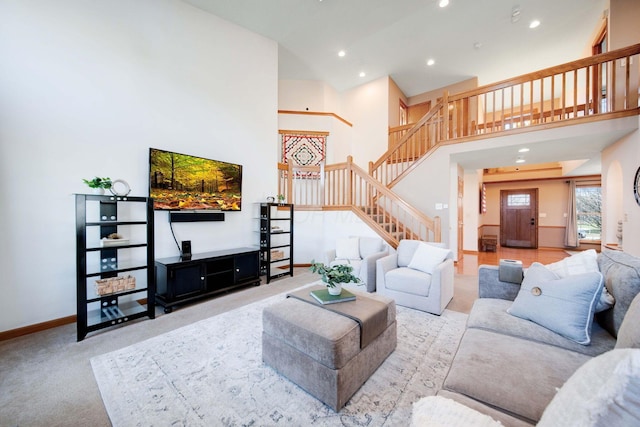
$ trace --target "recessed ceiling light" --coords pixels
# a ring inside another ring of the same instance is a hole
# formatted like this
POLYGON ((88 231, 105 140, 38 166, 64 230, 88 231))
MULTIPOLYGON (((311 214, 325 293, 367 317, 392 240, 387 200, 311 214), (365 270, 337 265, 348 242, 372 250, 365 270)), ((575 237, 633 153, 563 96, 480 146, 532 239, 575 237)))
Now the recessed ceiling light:
POLYGON ((436 62, 432 59, 428 59, 427 61, 427 65, 429 66, 433 66, 435 63, 436 62))
POLYGON ((346 54, 347 53, 343 50, 341 50, 338 52, 338 56, 340 57, 344 57, 346 54))
POLYGON ((476 50, 481 48, 482 47, 482 43, 478 42, 475 42, 473 45, 474 49, 476 49, 476 50))
POLYGON ((448 4, 449 6, 449 0, 440 0, 439 3, 439 7, 443 8, 447 6, 448 4))
POLYGON ((517 151, 521 153, 528 152, 531 150, 529 148, 522 148, 517 151))
POLYGON ((521 164, 521 163, 525 163, 525 160, 523 159, 518 159, 517 158, 516 163, 521 164))
POLYGON ((531 29, 537 28, 541 23, 539 20, 534 20, 530 22, 529 27, 531 29))
POLYGON ((363 71, 359 73, 359 77, 365 77, 366 75, 367 74, 363 71))

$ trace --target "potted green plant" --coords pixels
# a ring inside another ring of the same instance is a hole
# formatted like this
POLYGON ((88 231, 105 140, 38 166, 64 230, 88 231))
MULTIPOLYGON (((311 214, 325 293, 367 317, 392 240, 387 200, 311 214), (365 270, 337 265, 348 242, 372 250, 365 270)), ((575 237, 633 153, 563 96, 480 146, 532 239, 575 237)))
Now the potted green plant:
POLYGON ((92 180, 83 179, 83 182, 90 188, 94 189, 94 193, 99 194, 104 194, 104 190, 112 188, 112 182, 111 178, 107 177, 94 177, 92 180))
POLYGON ((285 198, 286 197, 282 194, 278 194, 277 197, 279 205, 280 204, 284 204, 285 198))
POLYGON ((321 279, 326 285, 328 290, 331 295, 340 295, 343 283, 353 283, 360 284, 361 280, 353 274, 353 267, 348 264, 339 264, 332 266, 328 266, 322 263, 317 263, 312 260, 311 266, 310 268, 313 273, 317 273, 321 275, 321 279))

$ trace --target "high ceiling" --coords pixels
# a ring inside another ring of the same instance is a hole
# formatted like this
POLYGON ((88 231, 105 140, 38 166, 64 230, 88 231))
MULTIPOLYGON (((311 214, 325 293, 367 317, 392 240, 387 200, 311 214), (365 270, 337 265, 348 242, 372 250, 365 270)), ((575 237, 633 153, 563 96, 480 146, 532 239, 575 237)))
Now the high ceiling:
POLYGON ((406 96, 412 96, 476 76, 482 85, 577 59, 588 53, 596 30, 600 25, 608 2, 604 0, 450 0, 448 7, 440 8, 436 0, 182 0, 275 41, 279 44, 279 79, 322 80, 340 92, 384 76, 391 76, 406 96), (535 18, 542 23, 532 30, 528 25, 535 18), (429 58, 436 62, 433 66, 426 65, 429 58), (340 49, 345 51, 345 57, 337 56, 340 49))

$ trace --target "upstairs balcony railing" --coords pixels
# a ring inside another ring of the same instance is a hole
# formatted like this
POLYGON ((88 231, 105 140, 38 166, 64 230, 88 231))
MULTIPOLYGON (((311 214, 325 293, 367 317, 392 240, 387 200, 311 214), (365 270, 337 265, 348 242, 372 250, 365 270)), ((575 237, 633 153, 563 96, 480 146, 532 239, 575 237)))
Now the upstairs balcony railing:
POLYGON ((515 133, 547 127, 563 126, 584 121, 595 121, 638 114, 638 100, 640 52, 640 44, 593 56, 481 87, 473 90, 453 95, 446 93, 424 117, 414 125, 389 129, 389 149, 378 161, 369 163, 369 174, 390 188, 416 165, 415 160, 421 159, 438 145, 469 141, 497 134, 515 133))
POLYGON ((626 48, 598 55, 517 77, 462 93, 451 95, 445 92, 429 112, 415 124, 391 129, 389 133, 389 149, 378 161, 369 163, 369 173, 354 165, 350 157, 346 163, 324 166, 304 167, 278 164, 279 190, 289 203, 294 203, 297 210, 351 210, 373 227, 390 244, 395 247, 400 239, 407 238, 429 241, 441 241, 440 219, 428 217, 398 197, 389 189, 440 145, 471 141, 488 137, 628 116, 639 114, 638 91, 640 84, 640 43, 626 48))

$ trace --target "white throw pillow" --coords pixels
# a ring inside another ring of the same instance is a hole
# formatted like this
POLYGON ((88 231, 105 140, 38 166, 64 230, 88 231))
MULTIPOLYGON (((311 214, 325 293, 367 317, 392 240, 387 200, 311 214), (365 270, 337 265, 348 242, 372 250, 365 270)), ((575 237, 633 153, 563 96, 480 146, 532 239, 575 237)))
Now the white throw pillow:
MULTIPOLYGON (((593 248, 573 255, 551 264, 547 264, 546 268, 552 271, 561 278, 577 274, 581 274, 591 272, 598 272, 599 268, 597 262, 597 253, 593 248)), ((596 307, 596 313, 606 310, 614 306, 615 300, 605 287, 604 287, 596 307)))
POLYGON ((356 238, 341 238, 337 240, 336 245, 336 259, 344 259, 353 260, 360 259, 359 246, 359 240, 356 236, 356 238))
POLYGON ((382 239, 375 237, 359 237, 360 255, 363 259, 373 254, 381 252, 383 249, 383 243, 382 239))
POLYGON ((553 272, 540 263, 534 262, 526 272, 519 292, 511 306, 507 311, 515 316, 532 321, 564 337, 583 345, 589 345, 594 312, 603 286, 602 274, 598 272, 592 272, 560 278, 553 272))
POLYGON ((590 360, 579 368, 567 381, 561 388, 545 410, 537 426, 542 427, 568 426, 583 427, 640 426, 640 349, 614 349, 590 360))
POLYGON ((551 270, 560 277, 566 277, 570 275, 599 271, 597 260, 597 252, 593 249, 583 251, 565 258, 557 262, 545 265, 547 269, 551 270))
POLYGON ((436 267, 443 262, 450 253, 450 249, 441 248, 421 242, 418 246, 408 266, 409 268, 421 271, 431 275, 436 267))

